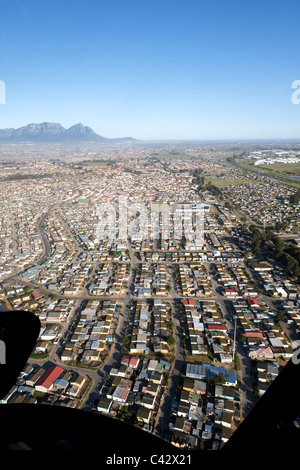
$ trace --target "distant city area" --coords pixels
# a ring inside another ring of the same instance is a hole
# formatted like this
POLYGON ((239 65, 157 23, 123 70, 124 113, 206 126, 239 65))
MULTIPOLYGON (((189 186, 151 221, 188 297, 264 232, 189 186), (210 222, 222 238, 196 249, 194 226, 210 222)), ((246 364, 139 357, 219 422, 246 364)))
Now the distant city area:
MULTIPOLYGON (((39 339, 18 381, 0 403, 37 403, 78 408, 128 422, 181 448, 218 450, 227 442, 300 345, 300 144, 296 142, 142 142, 130 138, 80 142, 79 137, 90 130, 77 124, 78 142, 60 142, 0 143, 1 188, 0 193, 0 310, 28 310, 39 317, 41 324, 39 339), (140 223, 144 236, 134 238, 131 231, 121 231, 120 198, 126 199, 132 210, 128 212, 128 227, 140 223), (116 238, 104 224, 99 231, 101 207, 115 207, 116 238), (200 240, 194 216, 199 208, 203 209, 203 236, 200 240), (178 226, 184 228, 187 222, 196 237, 190 240, 183 231, 178 237, 178 226), (141 219, 140 206, 149 209, 150 219, 141 219), (170 209, 167 224, 163 213, 170 209)), ((60 136, 68 132, 61 127, 60 136)))

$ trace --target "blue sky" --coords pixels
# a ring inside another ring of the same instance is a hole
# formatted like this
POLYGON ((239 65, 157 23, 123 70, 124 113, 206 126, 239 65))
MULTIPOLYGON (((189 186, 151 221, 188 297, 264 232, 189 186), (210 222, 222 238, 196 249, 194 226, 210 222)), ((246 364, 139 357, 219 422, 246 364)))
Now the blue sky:
POLYGON ((227 139, 300 138, 300 105, 291 104, 292 82, 300 79, 300 5, 298 0, 273 1, 267 0, 238 1, 158 0, 0 0, 0 79, 6 83, 6 105, 0 105, 0 128, 17 127, 33 122, 60 122, 65 128, 80 122, 93 128, 97 133, 109 137, 133 136, 139 139, 227 139))

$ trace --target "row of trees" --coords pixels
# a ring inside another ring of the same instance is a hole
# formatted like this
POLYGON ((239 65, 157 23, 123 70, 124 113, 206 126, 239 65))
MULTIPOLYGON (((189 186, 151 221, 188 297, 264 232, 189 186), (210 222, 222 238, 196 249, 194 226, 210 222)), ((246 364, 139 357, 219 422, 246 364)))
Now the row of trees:
POLYGON ((56 176, 56 173, 50 173, 30 174, 24 174, 18 173, 16 174, 3 177, 0 178, 1 181, 10 181, 19 180, 36 179, 40 179, 47 178, 51 177, 56 176))
POLYGON ((252 225, 249 226, 250 240, 252 251, 257 255, 261 252, 261 250, 267 247, 273 249, 274 258, 282 267, 287 275, 296 279, 300 278, 300 248, 290 243, 287 243, 272 231, 270 230, 263 231, 252 225))
POLYGON ((219 198, 221 200, 223 199, 223 195, 221 190, 218 186, 214 185, 210 181, 206 184, 205 180, 205 176, 203 176, 203 169, 199 168, 194 170, 192 174, 194 179, 194 183, 198 186, 198 191, 208 190, 209 191, 215 196, 219 198))

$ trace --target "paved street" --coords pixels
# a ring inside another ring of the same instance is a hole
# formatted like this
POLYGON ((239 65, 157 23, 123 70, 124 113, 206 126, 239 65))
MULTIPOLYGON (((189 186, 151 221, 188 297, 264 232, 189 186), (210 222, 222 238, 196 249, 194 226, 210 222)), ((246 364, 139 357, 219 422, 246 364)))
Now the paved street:
MULTIPOLYGON (((42 365, 49 362, 60 364, 60 358, 58 353, 61 349, 69 334, 70 328, 81 309, 82 302, 93 299, 100 300, 118 300, 122 302, 122 308, 112 344, 104 364, 97 370, 93 370, 70 366, 63 364, 64 369, 77 370, 80 374, 85 373, 92 379, 92 385, 87 395, 82 402, 81 408, 87 410, 92 409, 94 402, 105 383, 105 379, 114 364, 119 362, 121 355, 121 342, 126 330, 126 323, 131 301, 138 299, 134 294, 134 284, 136 269, 142 261, 137 259, 135 252, 129 239, 128 248, 131 266, 131 272, 126 294, 114 296, 93 296, 89 295, 86 287, 77 295, 73 297, 77 303, 67 325, 61 322, 62 332, 58 344, 54 345, 47 360, 37 362, 42 365)), ((177 293, 173 267, 176 263, 168 261, 159 261, 159 264, 168 265, 171 269, 171 289, 168 296, 163 300, 167 300, 172 304, 175 344, 175 356, 168 385, 165 389, 156 420, 161 429, 166 429, 171 411, 173 401, 178 385, 180 375, 184 361, 184 349, 180 321, 178 304, 183 297, 177 293)), ((241 399, 242 415, 244 418, 251 408, 253 402, 252 385, 250 377, 250 362, 241 345, 237 341, 236 351, 240 358, 241 366, 240 374, 241 378, 241 399)), ((202 299, 216 301, 220 307, 226 320, 230 336, 233 339, 234 331, 233 325, 228 319, 228 299, 222 295, 222 291, 213 274, 212 262, 203 262, 205 267, 210 275, 214 295, 202 299)), ((51 255, 51 248, 43 226, 45 220, 50 210, 39 220, 38 229, 44 248, 44 253, 39 262, 40 264, 51 255)), ((37 290, 49 296, 49 290, 45 287, 23 280, 15 276, 10 276, 9 280, 16 280, 37 290)), ((262 299, 271 306, 274 301, 263 294, 262 299)), ((72 234, 64 220, 59 216, 61 222, 71 237, 72 234)), ((53 292, 58 299, 72 298, 53 292)), ((76 242, 79 255, 81 249, 76 242)), ((156 297, 142 298, 148 300, 156 297)))

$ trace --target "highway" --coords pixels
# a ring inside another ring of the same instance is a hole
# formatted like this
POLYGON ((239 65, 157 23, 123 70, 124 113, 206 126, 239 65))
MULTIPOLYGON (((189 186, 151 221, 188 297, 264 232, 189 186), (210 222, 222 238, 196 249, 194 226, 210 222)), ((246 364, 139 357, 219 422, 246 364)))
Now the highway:
POLYGON ((53 206, 51 206, 45 213, 41 218, 38 223, 38 232, 43 244, 44 250, 42 257, 37 261, 37 264, 40 265, 44 263, 51 255, 51 247, 46 233, 44 229, 44 223, 49 214, 53 208, 53 206))

